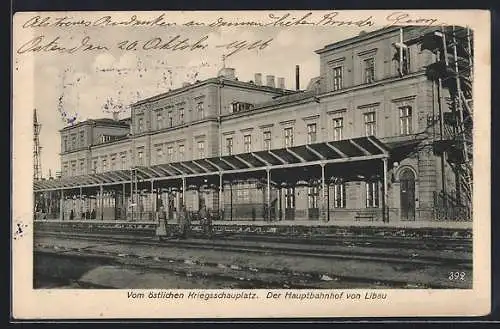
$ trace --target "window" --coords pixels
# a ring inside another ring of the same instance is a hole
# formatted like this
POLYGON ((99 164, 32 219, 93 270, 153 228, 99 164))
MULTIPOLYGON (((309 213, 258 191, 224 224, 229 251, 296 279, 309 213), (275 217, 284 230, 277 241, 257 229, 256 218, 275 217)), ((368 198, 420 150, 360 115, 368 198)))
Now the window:
POLYGON ((84 160, 80 160, 79 165, 79 170, 81 174, 84 174, 85 172, 84 160))
POLYGON ((272 145, 271 138, 271 132, 269 131, 264 131, 263 134, 263 140, 264 146, 263 144, 264 150, 271 150, 272 145))
POLYGON ((403 135, 408 135, 412 133, 412 110, 411 106, 403 106, 399 108, 400 116, 400 134, 403 135))
POLYGON ((185 148, 184 145, 179 145, 179 160, 181 161, 185 160, 184 159, 185 148))
POLYGON ((363 61, 364 73, 364 83, 371 83, 375 81, 375 65, 374 58, 368 58, 370 59, 366 59, 363 61))
POLYGON ((137 164, 139 165, 143 165, 143 151, 138 151, 138 159, 137 164))
POLYGON ((250 198, 250 193, 251 185, 248 183, 240 183, 238 184, 237 193, 237 197, 240 203, 248 203, 251 201, 250 198))
POLYGON ((174 160, 173 152, 173 148, 171 145, 170 148, 169 146, 167 150, 168 160, 169 162, 173 162, 174 160))
POLYGON ((111 140, 111 136, 105 135, 101 135, 100 142, 103 143, 109 142, 111 140))
POLYGON ((65 176, 69 176, 69 172, 68 168, 69 169, 67 164, 64 164, 63 169, 63 175, 65 176))
POLYGON ((102 161, 102 171, 107 171, 107 161, 108 160, 104 159, 102 161))
POLYGON ((72 176, 76 176, 76 161, 73 161, 71 164, 71 174, 72 176))
POLYGON ((309 208, 318 208, 318 201, 319 191, 317 186, 313 186, 315 187, 309 187, 308 190, 308 202, 309 208))
POLYGON ((343 118, 335 118, 337 119, 333 119, 333 139, 334 141, 338 141, 343 139, 343 118))
POLYGON ((338 67, 333 68, 333 91, 339 90, 343 88, 342 66, 338 66, 338 67))
POLYGON ((71 148, 73 149, 77 147, 76 142, 76 134, 72 134, 71 139, 71 148))
POLYGON ((291 209, 295 207, 295 195, 293 186, 285 189, 285 208, 287 209, 291 209))
POLYGON ((251 148, 252 136, 250 135, 244 135, 244 152, 246 153, 251 152, 251 148))
POLYGON ((112 156, 111 158, 110 169, 112 170, 116 170, 116 156, 112 156))
POLYGON ((156 117, 157 125, 157 129, 162 129, 163 127, 163 117, 161 112, 157 112, 156 117))
POLYGON ((374 181, 370 182, 366 182, 366 206, 367 208, 371 208, 378 207, 379 203, 378 182, 374 181))
POLYGON ((403 74, 408 74, 410 71, 410 55, 409 48, 404 48, 403 51, 403 57, 402 70, 403 74))
POLYGON ((168 114, 168 127, 172 127, 173 125, 173 115, 172 111, 169 111, 168 114))
POLYGON ((346 206, 346 193, 345 184, 343 183, 335 183, 337 184, 333 184, 333 202, 334 208, 345 208, 346 206))
POLYGON ((397 70, 400 76, 402 76, 409 73, 410 71, 410 55, 408 46, 404 45, 403 44, 400 48, 400 44, 396 46, 397 49, 393 59, 397 62, 396 63, 397 70), (402 56, 401 53, 401 49, 402 49, 402 56))
POLYGON ((157 152, 157 162, 160 163, 163 159, 163 148, 160 146, 158 146, 156 150, 157 152))
POLYGON ((126 153, 121 153, 121 169, 124 170, 126 169, 126 153))
POLYGON ((285 147, 292 147, 293 145, 293 127, 289 127, 284 129, 285 139, 285 147))
POLYGON ((184 108, 180 108, 179 111, 179 123, 182 124, 184 123, 184 108))
POLYGON ((197 105, 198 119, 200 120, 205 118, 204 107, 204 106, 203 102, 199 102, 197 105))
POLYGON ((232 113, 236 113, 238 112, 251 110, 253 108, 253 104, 240 102, 233 102, 235 103, 231 103, 231 107, 232 113))
POLYGON ((85 146, 85 136, 84 131, 81 131, 80 134, 80 146, 83 147, 85 146))
POLYGON ((372 136, 376 134, 376 129, 375 112, 364 113, 365 131, 365 135, 368 136, 372 136))
POLYGON ((204 158, 205 156, 205 146, 204 141, 200 141, 197 143, 198 157, 199 158, 204 158))
POLYGON ((143 126, 143 120, 144 119, 140 118, 138 120, 138 132, 140 133, 142 132, 144 127, 143 126))
POLYGON ((67 137, 64 137, 63 140, 63 152, 68 150, 68 142, 67 137))
POLYGON ((232 155, 233 151, 233 139, 231 136, 230 138, 226 138, 226 147, 227 153, 228 155, 232 155))
POLYGON ((307 139, 307 144, 311 144, 316 142, 317 138, 317 127, 316 123, 312 123, 314 124, 308 124, 307 127, 307 134, 308 132, 307 139))
POLYGON ((94 161, 93 159, 93 165, 92 167, 93 173, 97 173, 98 171, 98 162, 96 158, 94 161))

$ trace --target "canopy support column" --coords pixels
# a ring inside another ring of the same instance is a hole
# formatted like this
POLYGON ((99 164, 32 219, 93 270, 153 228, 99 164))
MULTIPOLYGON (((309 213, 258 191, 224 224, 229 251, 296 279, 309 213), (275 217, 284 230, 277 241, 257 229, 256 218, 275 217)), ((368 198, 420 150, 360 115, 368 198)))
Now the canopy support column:
POLYGON ((64 219, 64 191, 65 190, 61 189, 61 193, 60 206, 60 212, 59 216, 61 221, 65 220, 64 219))
POLYGON ((83 189, 81 186, 79 189, 79 194, 80 196, 79 201, 80 215, 80 219, 83 219, 84 215, 83 217, 83 203, 84 205, 83 196, 83 189))
POLYGON ((122 206, 120 219, 122 220, 126 220, 126 185, 124 182, 122 185, 122 206))
POLYGON ((135 207, 134 200, 135 202, 134 191, 134 185, 135 175, 135 171, 133 168, 131 171, 130 194, 130 199, 131 205, 130 203, 131 216, 131 220, 134 221, 134 213, 135 207))
POLYGON ((321 218, 323 221, 327 221, 328 219, 326 207, 326 195, 325 176, 325 164, 321 163, 321 211, 321 218))
POLYGON ((270 168, 266 169, 267 177, 267 217, 268 221, 271 221, 271 208, 270 183, 271 176, 270 173, 270 168))
POLYGON ((222 220, 223 220, 224 209, 223 190, 223 176, 222 172, 219 172, 219 192, 218 190, 219 196, 219 219, 222 220))
POLYGON ((383 222, 389 222, 389 214, 387 210, 388 191, 387 170, 388 166, 387 165, 387 158, 382 158, 383 164, 383 191, 382 206, 383 216, 382 214, 383 222))
POLYGON ((100 206, 99 204, 100 210, 100 214, 101 220, 104 220, 104 206, 103 202, 104 200, 104 196, 103 185, 99 185, 100 189, 99 195, 100 194, 99 200, 100 206))
POLYGON ((186 203, 186 178, 184 177, 182 177, 182 199, 181 206, 184 205, 185 207, 186 203))
POLYGON ((156 195, 154 189, 154 180, 151 180, 151 192, 150 196, 151 200, 151 211, 152 213, 151 220, 154 220, 155 218, 155 214, 157 210, 156 203, 156 195))
POLYGON ((230 192, 230 219, 232 222, 233 218, 233 194, 232 181, 230 178, 229 182, 230 192))

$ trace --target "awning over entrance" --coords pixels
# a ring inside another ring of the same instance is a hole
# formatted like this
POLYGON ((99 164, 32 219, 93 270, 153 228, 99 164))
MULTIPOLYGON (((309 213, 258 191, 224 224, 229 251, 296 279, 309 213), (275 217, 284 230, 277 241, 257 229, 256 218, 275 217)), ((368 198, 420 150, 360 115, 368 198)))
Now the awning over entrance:
MULTIPOLYGON (((232 174, 252 171, 293 167, 301 167, 320 164, 353 162, 389 157, 389 148, 376 138, 371 136, 344 140, 303 145, 293 147, 215 157, 155 165, 148 167, 140 166, 135 168, 136 177, 140 180, 160 180, 179 179, 183 177, 196 177, 232 173, 232 174)), ((35 181, 34 186, 35 191, 66 189, 104 185, 113 185, 131 182, 132 170, 120 170, 88 175, 67 177, 55 180, 49 180, 35 181)))

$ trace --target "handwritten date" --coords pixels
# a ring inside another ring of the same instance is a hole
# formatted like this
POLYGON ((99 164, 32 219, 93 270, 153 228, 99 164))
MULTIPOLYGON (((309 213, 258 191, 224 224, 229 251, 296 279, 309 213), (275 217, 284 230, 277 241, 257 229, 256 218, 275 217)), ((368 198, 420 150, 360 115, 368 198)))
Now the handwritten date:
MULTIPOLYGON (((203 50, 209 47, 209 36, 205 35, 197 39, 192 39, 178 35, 170 37, 154 37, 148 40, 120 40, 113 45, 109 46, 97 41, 93 41, 88 35, 78 41, 63 39, 59 36, 52 38, 47 38, 44 34, 31 39, 20 46, 17 50, 17 54, 38 53, 47 53, 74 54, 78 52, 108 51, 114 48, 123 51, 168 51, 172 52, 179 51, 192 51, 203 50)), ((272 43, 273 39, 272 38, 265 40, 259 40, 255 41, 243 40, 231 41, 226 44, 220 44, 214 47, 224 49, 226 58, 240 52, 247 50, 262 50, 268 47, 272 43)))
POLYGON ((208 43, 206 42, 209 36, 204 36, 193 43, 189 38, 184 38, 180 35, 177 35, 168 39, 164 39, 160 37, 155 37, 146 41, 140 41, 136 40, 132 41, 129 40, 125 40, 118 42, 117 47, 121 50, 129 51, 142 50, 146 51, 153 50, 171 50, 169 51, 187 50, 192 51, 200 49, 204 49, 208 47, 208 43))

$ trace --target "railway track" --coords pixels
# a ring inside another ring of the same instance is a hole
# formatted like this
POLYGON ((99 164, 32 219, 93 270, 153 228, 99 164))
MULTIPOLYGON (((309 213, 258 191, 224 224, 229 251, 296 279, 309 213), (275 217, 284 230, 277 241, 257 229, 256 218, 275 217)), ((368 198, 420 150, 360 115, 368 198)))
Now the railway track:
POLYGON ((459 250, 468 252, 472 252, 472 241, 467 239, 435 238, 428 237, 424 240, 420 239, 403 237, 392 237, 362 236, 356 235, 317 237, 313 236, 307 237, 293 237, 269 236, 254 234, 228 234, 221 237, 226 240, 241 240, 261 242, 278 242, 313 245, 329 245, 333 246, 350 244, 354 246, 369 246, 379 248, 402 248, 415 248, 427 250, 459 250))
POLYGON ((445 266, 455 268, 472 269, 472 259, 441 257, 429 255, 399 254, 393 252, 376 252, 348 250, 338 250, 326 248, 323 246, 308 246, 308 248, 293 247, 277 243, 267 243, 263 244, 247 243, 245 241, 223 240, 218 241, 208 240, 173 240, 159 241, 129 236, 111 236, 103 234, 90 234, 43 232, 37 232, 35 236, 57 237, 67 239, 77 239, 89 241, 98 241, 110 243, 140 245, 188 249, 196 249, 229 252, 281 255, 301 257, 311 257, 323 259, 338 260, 354 260, 366 262, 371 262, 391 264, 402 264, 428 266, 445 266))
MULTIPOLYGON (((224 265, 220 263, 193 261, 179 258, 161 257, 147 257, 107 252, 106 253, 94 252, 89 250, 79 251, 75 248, 70 248, 57 251, 42 249, 42 253, 51 254, 55 257, 70 257, 77 258, 98 257, 102 261, 106 259, 112 264, 135 268, 145 271, 156 271, 167 272, 173 275, 185 277, 190 279, 213 280, 227 288, 250 289, 254 288, 267 289, 310 289, 339 288, 351 288, 362 287, 367 288, 436 289, 457 288, 452 286, 438 284, 426 284, 419 282, 410 282, 403 280, 390 280, 341 275, 325 275, 324 273, 307 271, 292 271, 281 269, 261 267, 255 268, 244 266, 224 265), (221 271, 221 267, 230 271, 221 271), (181 265, 190 264, 188 268, 181 265), (198 268, 191 268, 194 264, 198 268)), ((76 279, 70 281, 79 288, 111 289, 114 287, 107 285, 101 285, 76 279)))
MULTIPOLYGON (((243 232, 234 233, 230 232, 214 232, 214 237, 218 240, 230 240, 264 242, 275 242, 324 246, 328 245, 333 246, 349 245, 356 246, 369 246, 374 248, 397 249, 443 250, 455 251, 472 252, 472 239, 463 237, 455 238, 448 236, 398 236, 391 233, 383 235, 377 234, 365 234, 358 232, 354 234, 317 235, 311 234, 307 235, 303 234, 289 235, 285 236, 281 235, 260 233, 243 232)), ((90 233, 117 236, 132 236, 142 238, 152 238, 155 234, 154 229, 130 229, 122 230, 110 227, 100 226, 98 222, 95 226, 89 227, 67 227, 63 228, 59 227, 39 227, 35 232, 61 232, 75 234, 81 233, 85 234, 90 233)), ((193 237, 204 237, 198 232, 201 232, 201 227, 194 225, 193 237)), ((171 229, 176 230, 176 226, 172 225, 171 229)))

